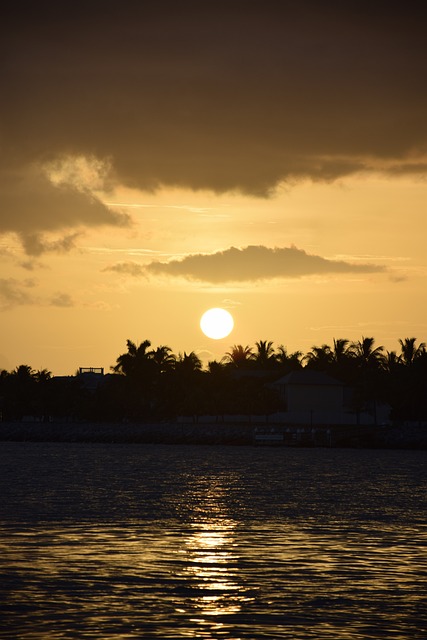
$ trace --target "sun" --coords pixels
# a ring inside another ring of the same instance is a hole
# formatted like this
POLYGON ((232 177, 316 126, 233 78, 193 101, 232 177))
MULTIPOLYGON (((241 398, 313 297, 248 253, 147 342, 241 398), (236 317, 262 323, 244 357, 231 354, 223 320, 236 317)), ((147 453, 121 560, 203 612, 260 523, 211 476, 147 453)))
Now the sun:
POLYGON ((211 308, 202 315, 200 322, 200 327, 203 333, 208 337, 212 339, 220 339, 229 335, 233 329, 234 323, 232 315, 224 309, 220 308, 211 308))

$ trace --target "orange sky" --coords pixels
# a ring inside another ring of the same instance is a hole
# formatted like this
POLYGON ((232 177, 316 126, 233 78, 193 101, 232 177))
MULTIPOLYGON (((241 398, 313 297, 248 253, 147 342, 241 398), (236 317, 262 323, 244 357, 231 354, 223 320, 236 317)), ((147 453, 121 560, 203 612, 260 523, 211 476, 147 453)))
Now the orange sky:
POLYGON ((215 2, 147 4, 141 2, 75 3, 68 13, 56 3, 42 2, 25 16, 11 6, 1 26, 2 66, 0 193, 0 369, 25 364, 69 375, 81 366, 112 366, 128 339, 169 345, 175 353, 194 350, 205 360, 222 357, 232 344, 252 345, 263 338, 302 351, 334 339, 372 336, 387 349, 398 349, 398 338, 427 339, 427 260, 425 251, 427 186, 426 53, 422 3, 408 3, 395 10, 393 3, 377 2, 351 9, 340 3, 215 2), (211 306, 225 306, 236 319, 232 335, 218 342, 204 337, 199 328, 200 315, 211 306))

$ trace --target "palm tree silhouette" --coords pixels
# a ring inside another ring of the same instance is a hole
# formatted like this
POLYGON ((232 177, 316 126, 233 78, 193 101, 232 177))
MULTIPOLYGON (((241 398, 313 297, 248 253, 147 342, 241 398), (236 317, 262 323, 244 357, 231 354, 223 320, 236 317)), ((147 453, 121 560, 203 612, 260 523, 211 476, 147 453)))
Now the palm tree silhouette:
POLYGON ((188 354, 185 352, 179 355, 176 361, 175 366, 175 370, 179 373, 183 375, 190 375, 196 372, 202 371, 203 365, 201 360, 193 350, 188 354))
POLYGON ((148 353, 148 355, 153 361, 156 365, 159 373, 164 373, 173 369, 175 365, 176 361, 176 356, 172 352, 171 348, 165 345, 161 345, 154 350, 148 353))
POLYGON ((359 365, 364 368, 366 367, 371 368, 382 368, 384 364, 384 346, 379 346, 374 348, 375 339, 372 337, 362 337, 362 340, 351 343, 350 349, 359 365))
POLYGON ((394 373, 402 364, 402 360, 401 356, 396 353, 393 349, 392 351, 386 351, 384 358, 384 370, 390 373, 394 373))
POLYGON ((278 364, 283 365, 288 365, 294 368, 298 368, 302 367, 301 361, 303 357, 303 352, 299 351, 294 352, 289 354, 285 346, 282 344, 277 347, 275 355, 275 359, 278 364))
POLYGON ((34 381, 35 377, 35 371, 28 365, 20 365, 16 367, 12 373, 12 376, 24 383, 30 381, 34 381))
POLYGON ((36 371, 33 375, 34 379, 39 383, 44 383, 48 381, 52 378, 52 373, 46 369, 36 371))
POLYGON ((150 340, 145 340, 137 346, 135 343, 128 339, 127 342, 127 353, 119 355, 116 361, 116 365, 112 368, 114 372, 122 374, 128 377, 137 377, 147 369, 147 362, 150 358, 147 350, 151 345, 150 340))
POLYGON ((349 357, 352 355, 349 349, 349 340, 340 338, 341 339, 334 339, 334 343, 332 353, 333 355, 333 359, 336 364, 341 364, 348 361, 349 357))
POLYGON ((275 350, 273 346, 273 341, 261 340, 255 343, 257 351, 254 355, 254 359, 257 363, 259 365, 263 367, 267 367, 272 364, 275 360, 275 350))
POLYGON ((221 361, 234 367, 247 366, 254 358, 253 349, 247 345, 246 346, 240 345, 233 345, 229 351, 225 355, 221 361))
POLYGON ((308 368, 319 370, 324 370, 328 368, 334 360, 334 356, 332 351, 329 345, 323 344, 321 347, 313 346, 310 352, 308 352, 304 358, 308 368))
POLYGON ((401 347, 401 361, 407 366, 411 365, 422 355, 426 352, 426 343, 422 342, 416 347, 416 338, 412 337, 412 338, 399 339, 399 343, 401 347))

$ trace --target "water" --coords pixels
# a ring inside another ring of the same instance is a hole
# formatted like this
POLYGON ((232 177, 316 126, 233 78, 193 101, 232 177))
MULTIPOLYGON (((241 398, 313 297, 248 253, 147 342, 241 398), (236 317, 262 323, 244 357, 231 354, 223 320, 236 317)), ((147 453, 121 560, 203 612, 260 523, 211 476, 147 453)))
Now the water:
POLYGON ((178 638, 362 640, 373 639, 414 640, 427 638, 426 452, 388 451, 140 445, 0 443, 0 639, 83 639, 178 638))

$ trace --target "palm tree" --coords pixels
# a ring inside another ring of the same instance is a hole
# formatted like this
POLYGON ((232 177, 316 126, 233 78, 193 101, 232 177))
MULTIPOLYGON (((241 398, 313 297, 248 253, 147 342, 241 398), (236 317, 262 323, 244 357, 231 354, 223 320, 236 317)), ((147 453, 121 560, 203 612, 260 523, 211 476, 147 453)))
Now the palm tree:
POLYGON ((272 341, 264 341, 262 340, 257 342, 256 343, 257 352, 254 355, 254 359, 259 365, 263 367, 267 367, 272 364, 275 360, 275 351, 272 341))
POLYGON ((213 360, 208 362, 207 369, 210 374, 215 375, 224 375, 228 370, 227 366, 226 365, 223 361, 218 362, 217 360, 213 360))
POLYGON ((121 354, 116 361, 116 365, 111 369, 123 377, 123 385, 120 385, 121 402, 126 409, 126 415, 132 419, 144 419, 152 414, 154 398, 153 400, 154 389, 157 377, 156 364, 152 358, 152 352, 148 350, 152 343, 148 340, 145 340, 138 345, 128 339, 127 342, 127 353, 121 354))
POLYGON ((161 345, 154 350, 148 353, 148 355, 153 361, 156 365, 158 369, 159 373, 164 373, 173 369, 176 362, 176 358, 169 346, 161 345))
POLYGON ((39 383, 44 383, 48 381, 52 378, 52 373, 46 369, 36 371, 33 375, 35 380, 39 383))
POLYGON ((35 376, 35 371, 28 365, 20 365, 16 367, 12 373, 12 376, 16 378, 22 382, 26 382, 32 380, 34 380, 35 376))
POLYGON ((412 337, 413 338, 398 339, 401 347, 401 361, 407 366, 411 365, 421 356, 426 352, 426 343, 422 342, 416 347, 416 338, 412 337))
POLYGON ((249 362, 253 361, 254 357, 253 351, 251 347, 247 346, 237 345, 233 345, 228 353, 227 351, 222 361, 225 363, 235 367, 247 366, 249 362))
POLYGON ((362 340, 351 343, 350 350, 361 367, 376 368, 382 368, 384 365, 384 352, 383 354, 384 346, 379 346, 374 348, 375 339, 372 337, 362 337, 362 340))
POLYGON ((334 360, 334 356, 332 351, 329 345, 323 344, 321 347, 313 346, 311 351, 304 357, 308 368, 319 370, 324 370, 328 368, 334 360))
POLYGON ((112 369, 114 372, 119 373, 128 377, 137 377, 146 369, 147 361, 149 360, 149 356, 147 349, 151 346, 151 342, 149 340, 145 340, 137 346, 135 343, 128 339, 127 342, 127 353, 121 354, 116 361, 116 365, 112 369))
POLYGON ((275 358, 276 362, 280 365, 287 365, 293 369, 302 367, 301 361, 303 357, 303 353, 299 350, 289 354, 285 346, 281 344, 276 348, 275 358))
POLYGON ((37 394, 36 389, 35 371, 28 365, 20 365, 11 372, 10 379, 10 405, 11 413, 18 417, 25 415, 35 415, 36 401, 37 394))
POLYGON ((331 362, 329 368, 331 374, 348 383, 353 377, 355 360, 353 351, 350 346, 349 340, 341 338, 333 340, 333 345, 331 349, 331 362))
POLYGON ((349 349, 349 340, 340 338, 342 339, 334 339, 334 343, 332 352, 333 356, 333 359, 336 364, 341 364, 348 361, 349 357, 352 355, 349 349))
POLYGON ((175 366, 176 371, 184 375, 202 371, 203 365, 201 360, 193 350, 188 354, 185 352, 179 355, 176 361, 175 366))
POLYGON ((393 349, 392 351, 386 351, 384 358, 384 368, 388 373, 392 373, 396 371, 402 363, 402 357, 396 353, 393 349))

